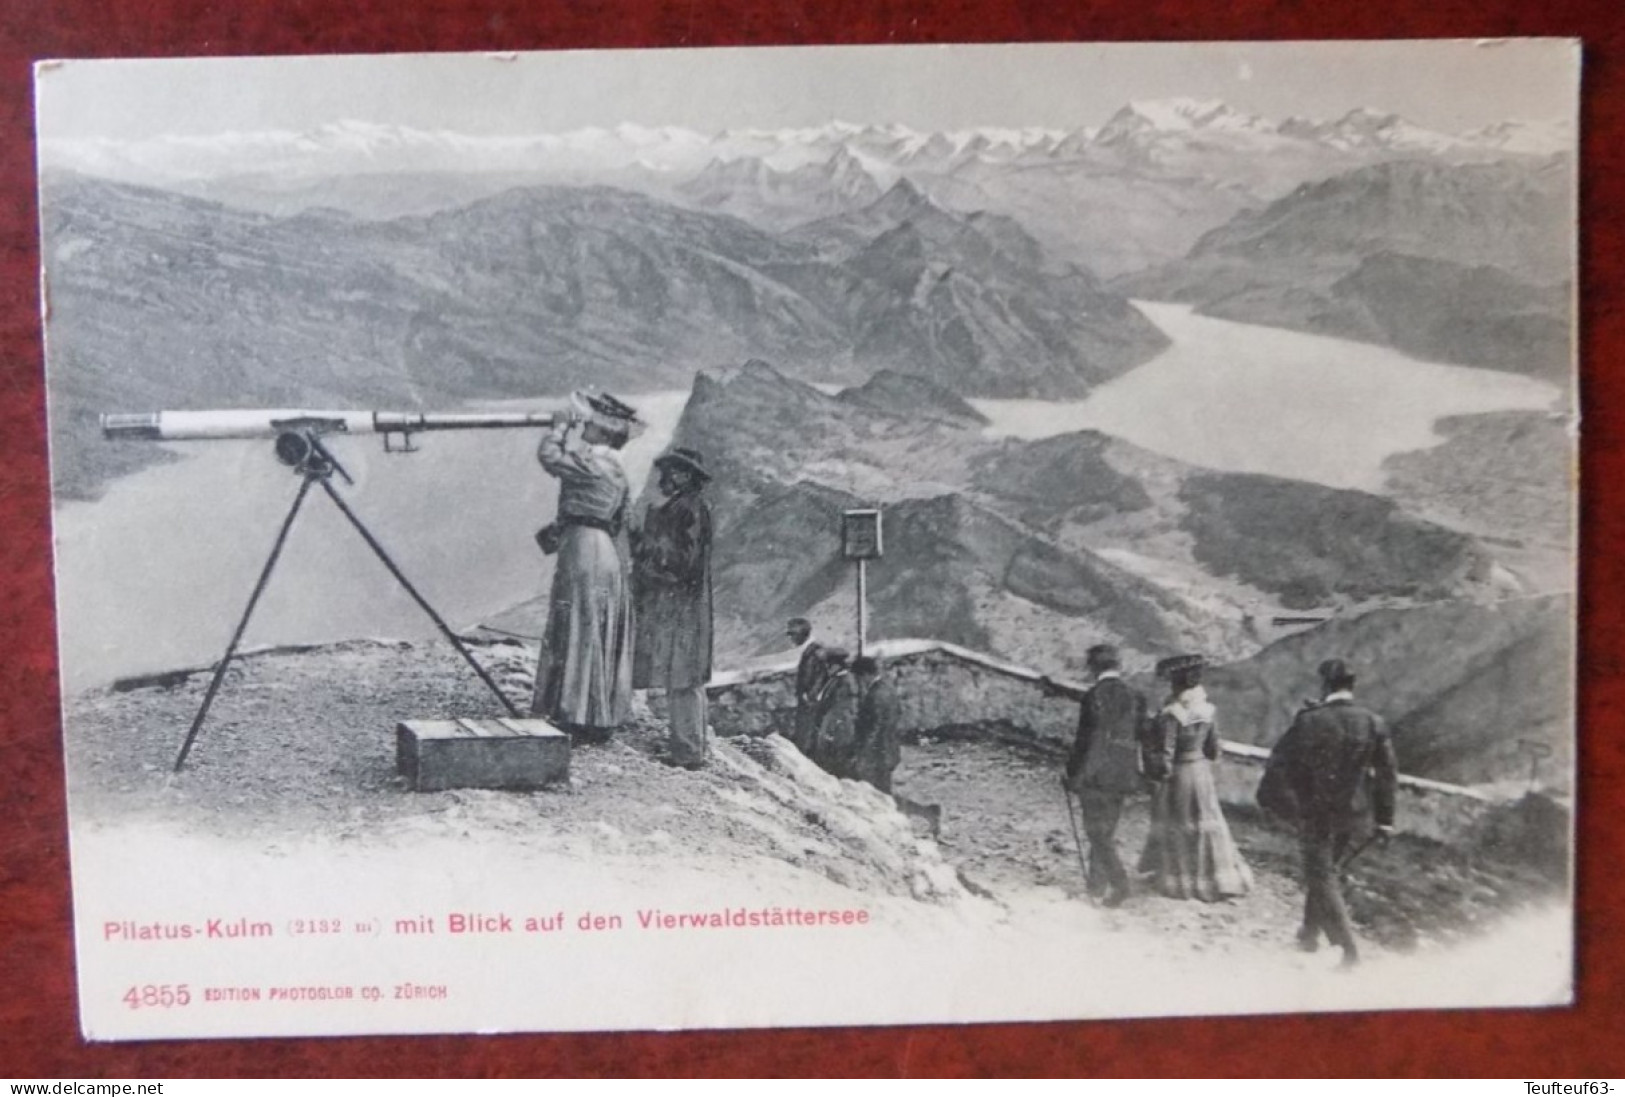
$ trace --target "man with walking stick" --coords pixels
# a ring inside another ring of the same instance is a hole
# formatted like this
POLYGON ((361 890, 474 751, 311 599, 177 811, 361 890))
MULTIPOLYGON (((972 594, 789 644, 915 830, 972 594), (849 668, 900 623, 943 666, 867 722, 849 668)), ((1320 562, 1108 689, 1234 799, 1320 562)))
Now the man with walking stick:
POLYGON ((1081 694, 1044 678, 1045 691, 1053 695, 1073 697, 1081 702, 1077 736, 1061 780, 1070 819, 1075 795, 1090 849, 1086 871, 1088 893, 1106 907, 1120 906, 1130 895, 1130 879, 1116 848, 1116 834, 1125 798, 1139 789, 1141 783, 1138 762, 1139 743, 1147 712, 1145 699, 1121 679, 1118 649, 1104 643, 1090 647, 1085 658, 1095 684, 1081 694))

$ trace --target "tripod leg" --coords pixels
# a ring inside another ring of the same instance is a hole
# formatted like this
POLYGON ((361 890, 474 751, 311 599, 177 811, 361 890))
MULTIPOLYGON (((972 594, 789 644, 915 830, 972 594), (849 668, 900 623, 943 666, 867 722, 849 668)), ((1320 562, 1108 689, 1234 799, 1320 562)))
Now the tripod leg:
POLYGON ((519 718, 522 714, 473 656, 449 626, 408 580, 386 551, 326 479, 319 481, 329 497, 351 523, 404 589, 428 615, 444 635, 490 690, 503 704, 511 717, 519 718))
POLYGON ((273 547, 225 653, 217 665, 203 700, 174 764, 174 772, 180 771, 192 747, 221 684, 227 668, 236 651, 259 599, 267 584, 285 543, 294 520, 300 509, 312 482, 308 478, 302 478, 301 486, 286 516, 273 547))

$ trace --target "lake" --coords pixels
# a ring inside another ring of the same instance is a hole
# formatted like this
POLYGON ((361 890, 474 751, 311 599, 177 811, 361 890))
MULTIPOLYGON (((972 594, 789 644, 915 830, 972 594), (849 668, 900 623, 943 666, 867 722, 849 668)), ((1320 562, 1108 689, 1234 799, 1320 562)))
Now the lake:
POLYGON ((1440 417, 1512 409, 1546 409, 1563 394, 1552 384, 1504 372, 1421 362, 1385 347, 1199 316, 1187 305, 1134 302, 1173 342, 1155 359, 1094 390, 1083 401, 980 400, 971 402, 993 421, 992 432, 1031 439, 1079 429, 1096 429, 1182 461, 1228 471, 1263 473, 1373 492, 1384 488, 1383 460, 1392 454, 1425 448, 1442 441, 1433 426, 1440 417))
MULTIPOLYGON (((1382 458, 1437 442, 1431 426, 1439 416, 1501 409, 1548 407, 1560 393, 1552 386, 1505 373, 1419 363, 1384 348, 1195 316, 1184 306, 1146 304, 1141 307, 1174 341, 1166 353, 1076 402, 977 401, 997 432, 1034 438, 1084 428, 1101 430, 1179 459, 1222 469, 1271 473, 1347 487, 1380 488, 1382 458)), ((121 478, 95 503, 63 503, 55 512, 62 674, 69 691, 105 683, 117 676, 212 663, 223 652, 299 484, 265 441, 173 444, 186 459, 121 478)), ((534 460, 535 430, 419 435, 416 454, 385 454, 378 438, 339 438, 331 445, 358 483, 338 488, 426 597, 456 627, 467 627, 545 591, 552 565, 534 546, 533 533, 553 517, 556 490, 534 460)), ((434 628, 321 492, 309 496, 244 640, 246 646, 433 634, 434 628)), ((652 426, 624 452, 635 490, 667 444, 687 396, 682 391, 629 396, 652 426)))

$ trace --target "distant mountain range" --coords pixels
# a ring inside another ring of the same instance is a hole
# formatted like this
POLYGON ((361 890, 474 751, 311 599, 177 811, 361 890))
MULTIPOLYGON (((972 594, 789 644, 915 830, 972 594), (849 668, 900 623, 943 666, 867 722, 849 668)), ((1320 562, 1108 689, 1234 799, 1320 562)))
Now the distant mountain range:
POLYGON ((129 140, 49 140, 41 144, 42 164, 127 182, 158 186, 282 216, 324 206, 374 220, 453 209, 518 185, 614 185, 703 210, 728 212, 770 231, 860 207, 904 177, 949 210, 1008 214, 1041 239, 1057 257, 1108 277, 1179 257, 1205 232, 1306 182, 1389 159, 1422 156, 1444 164, 1549 157, 1573 151, 1571 125, 1508 122, 1466 134, 1436 134, 1391 114, 1359 109, 1329 121, 1295 118, 1277 121, 1243 113, 1219 102, 1171 99, 1129 103, 1099 127, 974 129, 926 133, 898 125, 832 124, 800 130, 730 130, 708 135, 680 128, 627 125, 559 133, 481 137, 347 121, 304 132, 279 131, 129 140))
POLYGON ((1511 161, 1458 165, 1405 159, 1369 166, 1300 187, 1258 211, 1245 211, 1202 237, 1185 257, 1114 281, 1112 286, 1131 296, 1191 302, 1208 315, 1387 344, 1425 359, 1504 369, 1566 382, 1572 366, 1573 193, 1570 169, 1556 162, 1511 161))
POLYGON ((452 211, 375 223, 321 210, 274 218, 164 191, 55 174, 46 179, 43 240, 57 425, 89 426, 87 402, 136 406, 281 405, 338 402, 439 405, 461 400, 560 394, 586 383, 632 391, 687 387, 697 369, 767 355, 807 379, 840 380, 901 363, 966 395, 1074 397, 1157 353, 1167 340, 1147 319, 1085 272, 1050 263, 1037 242, 1007 219, 949 214, 904 182, 863 208, 780 238, 726 215, 702 213, 611 188, 523 187, 452 211))
POLYGON ((827 161, 811 163, 778 172, 759 158, 749 157, 729 161, 713 160, 700 173, 675 187, 675 194, 695 208, 735 215, 767 229, 786 229, 805 222, 867 207, 883 196, 882 187, 858 159, 844 148, 838 148, 827 161))
POLYGON ((1344 152, 1435 152, 1467 157, 1510 153, 1545 156, 1572 148, 1573 125, 1560 119, 1541 123, 1505 122, 1461 135, 1429 131, 1393 114, 1359 108, 1330 121, 1295 117, 1274 121, 1236 110, 1219 101, 1173 98, 1128 102, 1100 128, 982 127, 946 132, 925 132, 902 125, 833 122, 823 126, 774 130, 735 129, 706 134, 679 127, 591 127, 560 133, 473 135, 356 121, 336 121, 305 131, 263 131, 145 138, 46 139, 41 145, 44 165, 155 185, 189 179, 242 177, 249 173, 305 178, 348 174, 484 170, 499 171, 604 171, 633 167, 676 174, 698 172, 711 163, 756 159, 781 172, 824 161, 842 149, 871 171, 896 173, 904 165, 943 168, 972 161, 1013 163, 1080 155, 1099 147, 1147 149, 1233 145, 1258 149, 1301 144, 1344 152))

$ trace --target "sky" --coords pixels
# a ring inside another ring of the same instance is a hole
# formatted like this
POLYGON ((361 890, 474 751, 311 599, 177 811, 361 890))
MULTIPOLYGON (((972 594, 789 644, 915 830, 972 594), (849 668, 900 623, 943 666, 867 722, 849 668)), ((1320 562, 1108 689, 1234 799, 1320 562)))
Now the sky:
POLYGON ((44 139, 141 138, 264 130, 303 130, 343 119, 483 135, 553 132, 626 123, 699 129, 802 127, 835 121, 903 124, 922 131, 987 126, 1063 128, 1100 125, 1128 100, 1186 97, 1223 100, 1237 109, 1275 119, 1296 115, 1328 120, 1359 106, 1397 113, 1426 128, 1456 133, 1507 120, 1540 122, 1575 117, 1580 46, 1568 39, 1478 41, 960 46, 795 47, 739 49, 44 62, 37 70, 38 131, 44 139))

